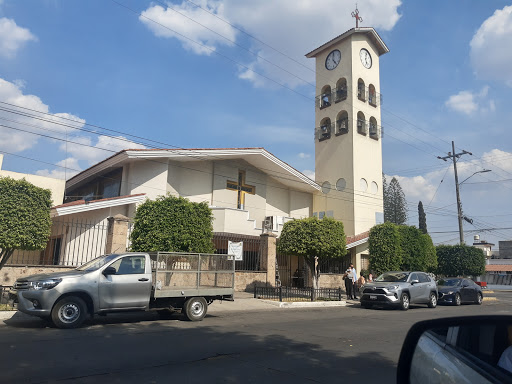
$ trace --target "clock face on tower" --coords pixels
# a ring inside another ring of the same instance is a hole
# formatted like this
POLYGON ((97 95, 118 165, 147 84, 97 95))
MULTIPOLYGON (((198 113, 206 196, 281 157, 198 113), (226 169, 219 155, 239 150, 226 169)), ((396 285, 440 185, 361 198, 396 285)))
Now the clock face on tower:
POLYGON ((371 68, 372 64, 372 59, 370 53, 364 48, 360 50, 360 58, 362 63, 364 67, 368 69, 371 68))
POLYGON ((330 52, 326 59, 325 63, 325 67, 329 70, 331 70, 335 69, 338 65, 341 59, 341 54, 339 50, 332 50, 334 51, 330 52))

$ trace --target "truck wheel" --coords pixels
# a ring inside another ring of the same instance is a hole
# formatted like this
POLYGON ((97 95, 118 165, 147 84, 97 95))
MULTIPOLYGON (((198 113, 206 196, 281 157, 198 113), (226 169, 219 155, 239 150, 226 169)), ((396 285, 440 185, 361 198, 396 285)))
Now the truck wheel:
POLYGON ((400 309, 405 311, 409 309, 410 302, 409 297, 410 296, 406 293, 401 294, 400 309))
POLYGON ((186 301, 183 309, 186 317, 190 321, 201 321, 205 317, 207 310, 208 306, 206 300, 202 297, 192 297, 186 301))
POLYGON ((433 292, 432 292, 429 297, 428 307, 431 308, 436 308, 437 304, 437 295, 433 292))
POLYGON ((51 312, 51 318, 53 322, 58 328, 67 329, 77 328, 84 322, 88 314, 87 311, 87 307, 85 303, 81 298, 73 296, 68 296, 57 302, 51 312))

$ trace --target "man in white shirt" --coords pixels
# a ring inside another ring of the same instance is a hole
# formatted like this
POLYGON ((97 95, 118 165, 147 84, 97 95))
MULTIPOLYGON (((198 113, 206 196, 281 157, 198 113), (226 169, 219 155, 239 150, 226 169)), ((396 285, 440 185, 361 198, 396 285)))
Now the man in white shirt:
POLYGON ((352 291, 353 295, 353 299, 357 299, 356 295, 357 291, 357 281, 358 277, 357 276, 357 272, 355 268, 351 262, 350 267, 352 270, 352 275, 353 287, 352 291))

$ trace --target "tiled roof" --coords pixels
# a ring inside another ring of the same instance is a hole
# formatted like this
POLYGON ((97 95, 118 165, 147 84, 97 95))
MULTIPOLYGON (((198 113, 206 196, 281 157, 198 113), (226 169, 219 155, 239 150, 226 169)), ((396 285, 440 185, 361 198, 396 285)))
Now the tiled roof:
POLYGON ((487 265, 485 266, 485 270, 489 272, 505 272, 512 271, 512 265, 508 264, 509 265, 501 264, 490 264, 492 265, 487 265))
POLYGON ((109 198, 95 200, 91 200, 87 202, 84 200, 79 200, 52 207, 52 209, 61 208, 80 205, 88 204, 107 201, 120 199, 125 198, 145 195, 145 193, 142 193, 138 194, 128 195, 109 198))
POLYGON ((368 237, 369 237, 369 231, 367 231, 360 234, 353 236, 348 236, 346 239, 346 241, 347 245, 364 239, 368 237))

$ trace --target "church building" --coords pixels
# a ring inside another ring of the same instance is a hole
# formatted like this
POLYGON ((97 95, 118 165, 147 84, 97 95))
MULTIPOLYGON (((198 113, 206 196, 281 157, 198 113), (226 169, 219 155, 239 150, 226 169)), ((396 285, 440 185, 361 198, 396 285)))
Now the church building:
MULTIPOLYGON (((383 222, 381 95, 380 91, 379 58, 389 50, 374 29, 355 27, 305 55, 316 60, 316 90, 314 138, 315 148, 315 181, 262 148, 160 149, 129 149, 123 150, 74 176, 66 182, 66 202, 51 209, 54 223, 89 221, 92 228, 106 225, 109 218, 119 215, 133 219, 137 205, 148 199, 167 194, 184 197, 194 202, 207 202, 213 212, 213 226, 215 234, 234 241, 244 241, 244 252, 249 252, 250 239, 257 239, 264 233, 280 234, 283 224, 289 220, 315 216, 319 218, 332 217, 343 222, 347 238, 348 260, 354 263, 359 270, 368 268, 368 231, 374 225, 383 222)), ((73 230, 63 225, 61 230, 54 228, 50 243, 52 248, 44 254, 56 263, 69 265, 77 262, 67 260, 70 248, 79 249, 81 263, 93 257, 97 251, 86 237, 88 231, 73 235, 73 230)))

